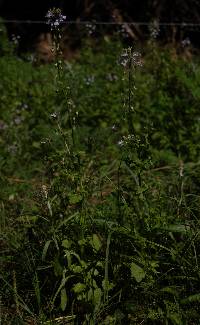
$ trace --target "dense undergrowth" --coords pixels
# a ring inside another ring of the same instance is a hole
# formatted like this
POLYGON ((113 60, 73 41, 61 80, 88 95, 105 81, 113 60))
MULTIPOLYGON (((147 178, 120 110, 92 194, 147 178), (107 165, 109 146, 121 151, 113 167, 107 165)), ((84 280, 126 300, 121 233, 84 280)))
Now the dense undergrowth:
MULTIPOLYGON (((151 43, 141 50, 143 65, 137 68, 125 64, 125 70, 118 62, 123 49, 120 43, 106 38, 102 44, 95 49, 87 44, 76 62, 63 62, 59 67, 54 65, 34 65, 28 57, 22 58, 15 56, 9 46, 1 48, 0 67, 0 111, 1 243, 1 314, 2 324, 120 324, 198 324, 200 316, 199 267, 199 202, 200 177, 199 166, 200 120, 199 106, 200 92, 200 64, 195 56, 191 61, 171 55, 170 49, 162 49, 151 43)), ((133 54, 130 49, 128 62, 133 54)))

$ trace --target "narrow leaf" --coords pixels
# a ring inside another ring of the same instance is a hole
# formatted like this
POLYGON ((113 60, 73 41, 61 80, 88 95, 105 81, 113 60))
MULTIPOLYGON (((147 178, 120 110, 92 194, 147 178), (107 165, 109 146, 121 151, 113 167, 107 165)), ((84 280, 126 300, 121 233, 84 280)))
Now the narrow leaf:
POLYGON ((67 304, 67 295, 66 290, 64 287, 61 291, 61 308, 63 312, 66 308, 67 304))
POLYGON ((42 261, 44 261, 46 257, 47 252, 50 244, 52 240, 48 240, 45 244, 42 254, 42 261))

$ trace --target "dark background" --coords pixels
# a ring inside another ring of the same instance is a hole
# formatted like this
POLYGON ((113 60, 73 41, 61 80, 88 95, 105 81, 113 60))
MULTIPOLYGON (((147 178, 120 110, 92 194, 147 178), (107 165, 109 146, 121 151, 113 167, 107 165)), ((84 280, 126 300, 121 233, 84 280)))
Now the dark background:
MULTIPOLYGON (((200 0, 94 0, 62 0, 58 1, 48 0, 30 0, 26 1, 18 0, 0 0, 0 16, 5 19, 16 20, 43 20, 49 8, 56 7, 61 8, 63 12, 67 17, 67 20, 87 20, 104 21, 109 22, 114 20, 113 15, 117 9, 117 11, 123 21, 149 22, 155 19, 161 22, 178 22, 193 23, 197 24, 200 23, 200 0)), ((34 41, 40 33, 48 31, 48 27, 44 24, 28 24, 24 25, 16 22, 6 24, 9 34, 15 33, 20 35, 24 41, 28 41, 30 38, 34 41)), ((191 36, 197 39, 198 35, 197 30, 199 31, 200 26, 195 27, 191 27, 187 36, 191 36)), ((168 35, 171 35, 172 31, 169 27, 168 35)))
POLYGON ((34 0, 30 1, 14 0, 0 0, 0 17, 11 19, 29 19, 38 20, 43 19, 48 9, 54 6, 62 9, 69 19, 74 19, 78 18, 85 19, 94 19, 107 21, 111 20, 112 11, 116 8, 120 10, 124 17, 137 21, 147 21, 153 18, 161 19, 161 21, 172 22, 178 21, 191 22, 195 23, 200 22, 200 0, 120 0, 116 1, 112 0, 62 0, 58 1, 48 0, 34 0))

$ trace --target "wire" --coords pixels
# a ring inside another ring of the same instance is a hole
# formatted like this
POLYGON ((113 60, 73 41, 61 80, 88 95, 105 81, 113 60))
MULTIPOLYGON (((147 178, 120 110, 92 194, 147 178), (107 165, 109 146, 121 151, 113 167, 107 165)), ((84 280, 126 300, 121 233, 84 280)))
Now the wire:
MULTIPOLYGON (((90 24, 97 25, 131 25, 144 26, 148 26, 154 22, 110 22, 90 21, 65 21, 67 22, 63 22, 62 25, 72 25, 70 24, 86 25, 90 24)), ((162 23, 157 22, 155 23, 159 26, 168 26, 193 27, 200 26, 200 23, 196 23, 176 22, 160 22, 162 23)), ((6 23, 11 23, 30 24, 47 24, 47 21, 39 20, 19 20, 13 19, 15 20, 7 19, 1 19, 1 22, 6 23)))

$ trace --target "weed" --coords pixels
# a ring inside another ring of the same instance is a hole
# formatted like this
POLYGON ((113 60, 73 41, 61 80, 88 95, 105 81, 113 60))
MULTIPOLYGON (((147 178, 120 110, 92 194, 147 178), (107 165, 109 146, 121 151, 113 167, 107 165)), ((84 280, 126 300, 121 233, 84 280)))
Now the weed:
POLYGON ((199 63, 196 58, 187 64, 179 57, 175 62, 168 50, 161 50, 153 40, 143 50, 142 59, 135 49, 122 50, 122 45, 118 42, 105 39, 99 50, 84 48, 78 61, 69 64, 62 60, 60 42, 61 24, 64 18, 60 11, 55 11, 57 17, 48 16, 54 37, 55 62, 45 66, 36 66, 27 60, 21 60, 5 49, 1 50, 0 67, 2 74, 0 87, 1 109, 0 113, 1 189, 0 194, 2 266, 1 317, 5 324, 34 322, 40 324, 131 324, 197 324, 199 319, 199 124, 199 63))

